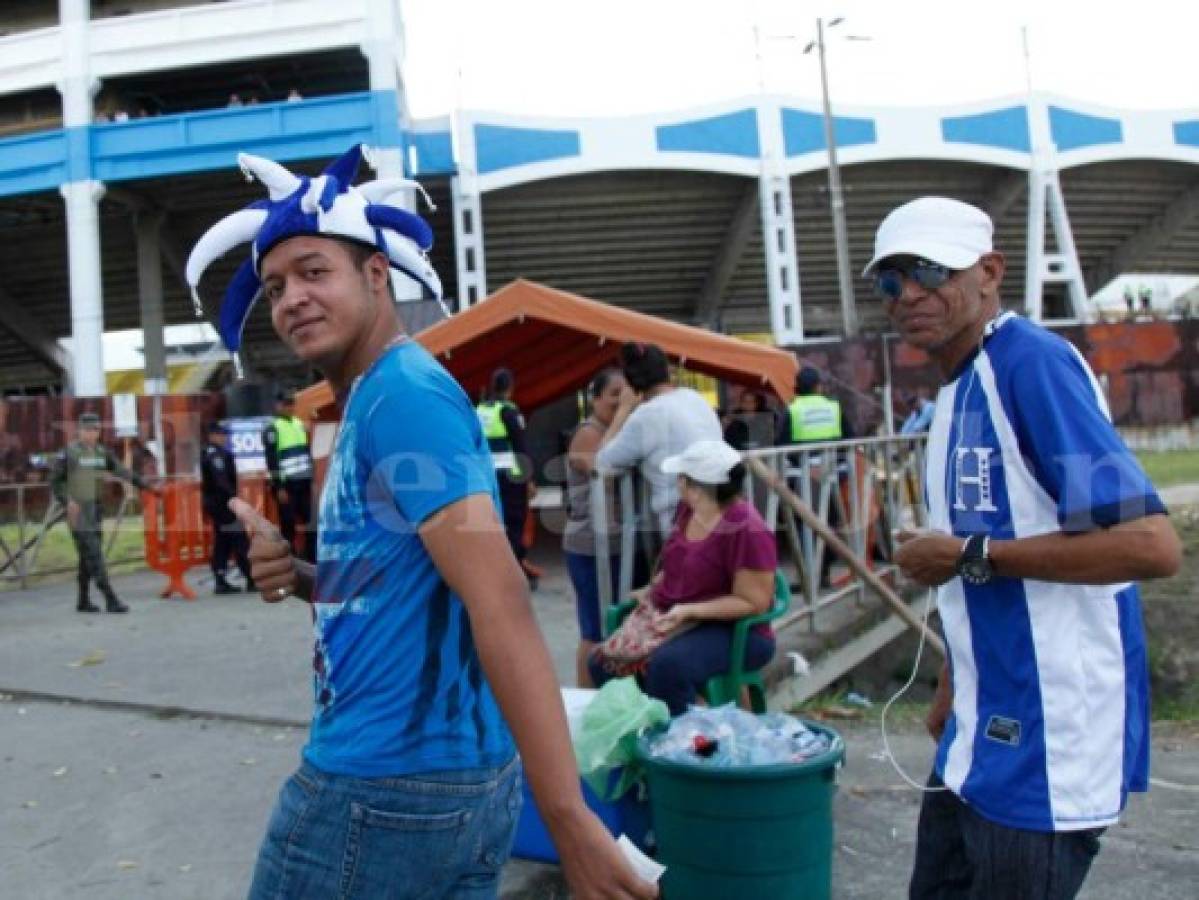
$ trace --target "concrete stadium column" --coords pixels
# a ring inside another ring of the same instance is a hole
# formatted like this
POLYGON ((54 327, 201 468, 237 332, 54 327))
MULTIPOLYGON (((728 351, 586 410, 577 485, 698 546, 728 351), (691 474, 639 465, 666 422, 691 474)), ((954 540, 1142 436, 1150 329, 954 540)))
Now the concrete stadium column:
MULTIPOLYGON (((402 145, 402 126, 408 116, 401 75, 401 66, 404 50, 403 26, 395 0, 367 0, 367 32, 360 49, 368 63, 369 86, 373 95, 374 129, 380 143, 373 148, 368 161, 379 178, 403 178, 405 174, 402 145)), ((423 290, 417 282, 392 271, 392 288, 398 301, 419 300, 423 290)), ((410 211, 420 212, 413 191, 405 191, 402 205, 410 211)))
POLYGON ((361 49, 368 62, 369 82, 371 91, 400 90, 400 68, 404 51, 404 35, 397 4, 392 0, 367 0, 367 32, 361 45, 361 49))
POLYGON ((1047 105, 1043 98, 1034 96, 1029 99, 1031 150, 1027 223, 1025 309, 1027 316, 1035 322, 1044 318, 1043 294, 1046 284, 1066 284, 1069 293, 1072 318, 1082 321, 1089 317, 1088 297, 1056 164, 1056 150, 1050 130, 1047 105), (1056 251, 1046 250, 1046 213, 1055 240, 1056 251))
POLYGON ((66 202, 66 212, 73 351, 72 393, 78 396, 99 396, 106 393, 102 344, 104 329, 98 206, 104 191, 103 185, 94 181, 73 181, 59 188, 66 202))
POLYGON ((106 392, 102 346, 103 324, 103 305, 98 205, 104 189, 102 184, 92 179, 88 127, 92 120, 92 104, 98 85, 91 76, 88 35, 90 24, 90 5, 88 0, 60 0, 60 31, 63 43, 61 80, 58 85, 63 104, 63 118, 66 136, 68 181, 60 189, 65 201, 68 245, 73 351, 72 392, 78 396, 99 396, 106 392))
POLYGON ((403 49, 403 32, 396 4, 391 0, 367 0, 367 32, 359 48, 368 62, 369 88, 373 95, 374 127, 378 147, 383 150, 395 150, 398 168, 392 172, 390 158, 381 158, 374 165, 381 177, 401 177, 403 173, 402 146, 402 126, 407 117, 406 101, 403 92, 401 73, 403 49))
POLYGON ((168 388, 164 332, 162 268, 160 250, 160 231, 164 214, 138 212, 135 219, 140 317, 143 340, 145 394, 150 395, 167 394, 168 388))
POLYGON ((487 288, 481 193, 479 189, 473 125, 456 112, 454 116, 455 149, 457 174, 451 184, 458 291, 458 311, 464 310, 486 298, 487 288))
POLYGON ((61 81, 57 85, 63 100, 63 121, 67 128, 86 126, 92 122, 92 100, 99 85, 91 77, 89 51, 90 5, 89 0, 60 0, 60 30, 63 51, 61 81))
POLYGON ((105 393, 103 337, 104 331, 104 304, 100 260, 100 199, 104 193, 104 187, 99 181, 73 181, 60 188, 67 205, 67 270, 71 280, 71 334, 74 353, 71 392, 79 397, 98 397, 105 393))
POLYGON ((798 257, 794 228, 790 182, 786 168, 780 109, 777 103, 762 101, 757 110, 762 153, 759 187, 763 242, 771 329, 776 345, 783 346, 798 344, 804 340, 798 257))

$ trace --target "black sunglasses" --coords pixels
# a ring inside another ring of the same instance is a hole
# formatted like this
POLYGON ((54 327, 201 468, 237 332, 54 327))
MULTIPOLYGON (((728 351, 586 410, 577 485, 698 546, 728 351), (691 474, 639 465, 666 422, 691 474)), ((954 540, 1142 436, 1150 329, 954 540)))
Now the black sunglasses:
POLYGON ((910 279, 926 291, 932 291, 944 286, 958 271, 943 265, 920 258, 895 258, 882 261, 876 269, 873 278, 874 293, 880 298, 892 302, 898 301, 903 293, 905 279, 910 279))

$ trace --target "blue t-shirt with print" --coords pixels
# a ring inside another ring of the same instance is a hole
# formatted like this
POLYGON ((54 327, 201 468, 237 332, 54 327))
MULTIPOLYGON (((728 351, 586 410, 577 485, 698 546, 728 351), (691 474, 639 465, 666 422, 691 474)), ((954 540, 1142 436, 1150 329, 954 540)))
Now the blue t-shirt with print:
POLYGON ((324 485, 319 510, 318 564, 314 594, 314 716, 304 758, 323 771, 365 778, 502 765, 514 752, 513 743, 482 670, 463 603, 444 582, 419 537, 418 527, 435 512, 472 494, 487 493, 499 504, 491 456, 473 408, 458 383, 419 345, 404 340, 384 353, 357 382, 348 401, 324 485))

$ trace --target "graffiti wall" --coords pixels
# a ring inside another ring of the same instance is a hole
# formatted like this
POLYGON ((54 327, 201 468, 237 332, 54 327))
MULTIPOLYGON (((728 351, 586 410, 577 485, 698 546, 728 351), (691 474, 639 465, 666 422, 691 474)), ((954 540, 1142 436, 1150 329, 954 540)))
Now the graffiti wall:
MULTIPOLYGON (((1114 421, 1122 428, 1148 429, 1184 425, 1199 417, 1199 320, 1189 320, 1081 325, 1054 329, 1078 348, 1091 365, 1106 390, 1114 421)), ((871 433, 883 422, 882 388, 889 363, 897 424, 907 415, 910 399, 923 389, 935 395, 941 375, 923 352, 900 343, 894 336, 876 337, 808 346, 797 351, 802 363, 815 366, 825 373, 827 392, 841 400, 857 434, 871 433)))
POLYGON ((148 475, 190 473, 196 470, 202 438, 201 425, 207 416, 219 417, 223 397, 216 395, 165 396, 161 398, 161 418, 165 449, 161 466, 150 450, 154 435, 154 399, 142 396, 136 398, 136 436, 118 437, 115 432, 112 397, 94 398, 46 397, 8 398, 0 402, 0 485, 34 483, 47 480, 54 456, 75 437, 78 416, 86 411, 99 413, 103 426, 101 441, 112 449, 131 467, 148 475))

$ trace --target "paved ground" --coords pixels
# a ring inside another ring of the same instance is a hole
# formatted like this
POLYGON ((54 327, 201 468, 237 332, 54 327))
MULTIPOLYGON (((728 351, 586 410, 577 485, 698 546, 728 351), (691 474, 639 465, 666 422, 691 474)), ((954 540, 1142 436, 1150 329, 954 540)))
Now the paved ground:
MULTIPOLYGON (((244 896, 255 851, 278 786, 297 761, 309 707, 309 623, 307 609, 297 602, 270 608, 247 595, 164 602, 155 598, 158 576, 141 574, 117 578, 118 589, 134 608, 130 616, 80 616, 73 612, 69 584, 0 595, 0 750, 0 896, 19 900, 179 898, 183 900, 220 900, 244 896)), ((836 898, 901 897, 910 860, 918 799, 881 759, 876 726, 852 723, 839 726, 849 741, 837 807, 836 898)), ((1199 808, 1195 793, 1163 788, 1133 802, 1126 822, 1110 833, 1085 898, 1194 898, 1199 859, 1199 808)), ((573 669, 574 616, 563 577, 556 573, 544 581, 535 600, 561 676, 569 680, 573 669)), ((1199 727, 1162 729, 1155 751, 1155 775, 1176 784, 1199 785, 1199 727)), ((556 868, 513 862, 505 874, 504 895, 511 898, 565 897, 556 868)), ((911 723, 893 741, 903 763, 917 777, 926 770, 932 746, 911 723)))
POLYGON ((1194 506, 1199 504, 1199 484, 1179 484, 1165 487, 1159 490, 1160 497, 1167 506, 1171 509, 1182 506, 1194 506))

